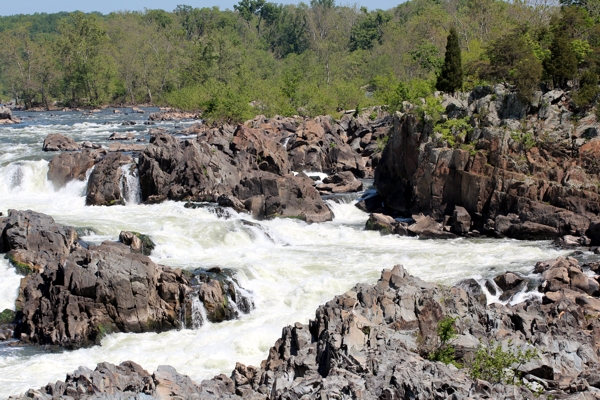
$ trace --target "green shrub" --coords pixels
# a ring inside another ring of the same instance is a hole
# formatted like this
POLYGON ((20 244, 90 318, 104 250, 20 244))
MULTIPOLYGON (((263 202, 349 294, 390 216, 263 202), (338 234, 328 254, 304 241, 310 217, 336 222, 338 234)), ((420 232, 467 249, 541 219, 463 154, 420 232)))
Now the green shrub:
POLYGON ((520 385, 523 384, 522 375, 519 369, 522 365, 534 359, 538 359, 539 355, 537 349, 533 348, 529 348, 523 352, 522 348, 517 350, 510 339, 506 350, 504 350, 502 344, 492 341, 488 347, 482 344, 478 347, 469 369, 470 376, 474 379, 480 379, 485 380, 491 383, 499 383, 520 385))
POLYGON ((454 324, 458 317, 447 317, 438 322, 437 333, 439 343, 436 349, 429 353, 427 357, 430 361, 438 361, 447 364, 452 364, 459 368, 463 367, 456 359, 454 346, 449 342, 457 336, 454 324))
POLYGON ((377 149, 378 152, 383 152, 389 140, 389 136, 387 135, 376 139, 377 149))
POLYGON ((536 140, 534 136, 531 132, 520 133, 516 132, 512 132, 511 134, 511 138, 522 145, 525 151, 529 151, 532 148, 536 146, 536 140))
POLYGON ((434 131, 441 134, 443 139, 448 143, 449 147, 455 148, 457 144, 457 139, 461 139, 459 140, 463 142, 467 134, 472 132, 473 128, 470 123, 469 116, 461 119, 450 119, 442 123, 435 124, 434 131))

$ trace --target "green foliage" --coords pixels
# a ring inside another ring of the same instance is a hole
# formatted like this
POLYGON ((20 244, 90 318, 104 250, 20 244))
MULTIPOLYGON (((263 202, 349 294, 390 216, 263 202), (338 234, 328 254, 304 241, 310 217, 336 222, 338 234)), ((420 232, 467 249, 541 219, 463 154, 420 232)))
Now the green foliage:
POLYGON ((0 325, 13 323, 15 319, 15 314, 14 310, 6 309, 1 312, 0 313, 0 325))
POLYGON ((427 40, 422 40, 418 46, 413 50, 409 52, 409 53, 413 60, 425 73, 434 72, 439 75, 441 69, 444 64, 444 59, 440 55, 439 51, 434 44, 427 40))
POLYGON ((535 147, 537 142, 534 136, 531 132, 512 132, 511 135, 510 135, 512 139, 518 143, 520 143, 525 151, 529 151, 531 148, 535 147))
POLYGON ((380 137, 376 139, 377 149, 378 152, 383 152, 383 151, 387 145, 387 144, 389 140, 389 135, 385 135, 387 136, 380 137))
POLYGON ((438 361, 447 364, 452 364, 459 368, 463 367, 455 358, 455 351, 454 347, 451 343, 451 340, 457 336, 454 324, 458 317, 453 318, 451 317, 447 317, 438 322, 437 332, 439 343, 436 349, 428 354, 428 359, 431 361, 438 361))
POLYGON ((497 383, 512 384, 519 385, 523 383, 521 373, 518 369, 524 364, 534 359, 538 359, 539 355, 537 349, 533 348, 529 348, 524 351, 520 348, 517 350, 510 340, 505 351, 501 343, 497 343, 492 341, 489 346, 480 345, 469 367, 469 371, 472 378, 485 380, 493 384, 497 383))
POLYGON ((571 48, 579 64, 583 64, 587 58, 593 51, 591 46, 587 40, 576 39, 571 42, 571 48))
POLYGON ((383 30, 386 23, 390 21, 391 15, 381 10, 377 10, 369 13, 365 7, 361 7, 362 17, 359 22, 352 27, 349 46, 350 51, 355 51, 360 49, 365 50, 369 50, 373 48, 376 43, 382 44, 383 30))
POLYGON ((578 61, 577 56, 569 42, 562 34, 561 32, 556 32, 554 36, 550 50, 551 54, 544 66, 547 73, 556 87, 566 87, 567 81, 574 78, 577 72, 578 61))
POLYGON ((461 56, 461 52, 458 35, 455 28, 451 28, 447 40, 446 51, 443 65, 442 66, 440 74, 437 79, 436 88, 441 91, 451 93, 455 92, 463 88, 463 74, 461 56))
POLYGON ((441 123, 437 123, 434 128, 434 131, 441 134, 443 140, 447 142, 448 146, 453 148, 457 147, 458 141, 463 142, 468 134, 474 129, 471 125, 469 117, 466 117, 461 119, 449 119, 441 123))
POLYGON ((542 78, 542 62, 536 55, 542 56, 542 54, 531 39, 527 32, 518 31, 514 31, 492 42, 486 53, 489 59, 489 63, 479 72, 483 78, 508 82, 515 85, 520 96, 523 100, 528 101, 542 78))
POLYGON ((434 126, 441 120, 442 115, 445 111, 440 98, 430 96, 430 97, 425 98, 425 102, 421 106, 417 107, 416 112, 418 116, 422 121, 427 119, 432 122, 434 126))
MULTIPOLYGON (((64 105, 92 107, 102 104, 149 103, 201 110, 209 120, 240 121, 256 114, 281 115, 335 113, 360 106, 387 105, 391 111, 402 110, 403 100, 420 105, 420 99, 430 97, 437 86, 449 92, 497 82, 507 82, 516 86, 524 99, 530 96, 542 80, 562 79, 554 68, 563 64, 556 60, 564 43, 574 55, 576 64, 569 77, 582 77, 586 70, 597 71, 600 48, 600 0, 589 0, 583 5, 565 6, 557 13, 555 8, 523 2, 472 0, 449 4, 448 0, 409 0, 388 11, 359 9, 337 4, 332 0, 317 0, 296 4, 279 4, 265 0, 240 0, 233 10, 221 10, 217 7, 177 6, 174 11, 148 10, 140 12, 35 14, 0 17, 0 98, 16 100, 25 107, 64 105), (553 38, 563 37, 565 42, 552 51, 553 38), (505 36, 503 46, 492 46, 505 36), (541 64, 547 67, 543 78, 541 64), (446 27, 455 26, 450 35, 446 27)), ((577 102, 583 103, 592 97, 592 87, 579 84, 577 102)))
POLYGON ((588 70, 583 73, 580 79, 579 85, 579 89, 572 95, 573 102, 577 108, 584 108, 589 106, 593 104, 597 97, 600 92, 600 89, 598 85, 598 76, 594 71, 588 70))

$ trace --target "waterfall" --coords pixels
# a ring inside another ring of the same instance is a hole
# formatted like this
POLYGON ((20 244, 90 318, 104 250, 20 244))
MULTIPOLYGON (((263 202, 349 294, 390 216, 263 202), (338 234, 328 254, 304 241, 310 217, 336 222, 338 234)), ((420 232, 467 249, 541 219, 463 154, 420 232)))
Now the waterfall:
POLYGON ((10 182, 9 187, 12 189, 21 186, 22 182, 23 182, 24 174, 22 169, 22 165, 19 163, 13 163, 14 167, 13 167, 11 172, 10 173, 10 182))
POLYGON ((206 310, 203 303, 200 300, 196 292, 192 299, 191 306, 191 321, 192 325, 189 329, 197 329, 204 325, 209 323, 206 310))
POLYGON ((122 172, 121 181, 121 188, 122 196, 125 201, 125 205, 139 204, 141 201, 141 190, 138 173, 138 170, 135 164, 130 163, 122 166, 121 168, 122 172))

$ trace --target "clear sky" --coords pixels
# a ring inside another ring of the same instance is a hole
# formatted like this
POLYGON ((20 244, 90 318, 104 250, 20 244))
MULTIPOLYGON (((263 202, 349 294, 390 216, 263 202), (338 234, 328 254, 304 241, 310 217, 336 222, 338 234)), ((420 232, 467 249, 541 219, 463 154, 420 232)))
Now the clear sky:
MULTIPOLYGON (((129 1, 117 0, 85 1, 79 0, 3 0, 0 9, 0 15, 29 14, 40 12, 53 13, 63 11, 69 12, 79 10, 85 12, 98 11, 104 14, 114 11, 125 10, 161 9, 172 11, 179 4, 186 4, 195 7, 209 7, 218 6, 222 9, 232 9, 234 4, 238 4, 239 0, 205 0, 201 1, 187 0, 127 0, 129 1)), ((360 6, 365 6, 370 9, 388 9, 397 5, 402 0, 338 0, 337 4, 352 4, 356 3, 360 6)), ((288 0, 270 0, 276 3, 297 3, 300 1, 288 0)), ((311 0, 305 0, 307 4, 311 0)))

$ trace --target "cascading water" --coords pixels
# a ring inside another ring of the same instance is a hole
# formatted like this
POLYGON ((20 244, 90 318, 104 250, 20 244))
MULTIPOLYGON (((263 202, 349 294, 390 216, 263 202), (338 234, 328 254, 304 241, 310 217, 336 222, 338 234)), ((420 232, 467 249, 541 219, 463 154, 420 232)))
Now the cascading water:
POLYGON ((137 166, 134 164, 126 164, 121 167, 122 172, 120 185, 123 199, 125 199, 125 205, 140 204, 141 200, 141 190, 137 166))
MULTIPOLYGON (((409 272, 427 280, 447 284, 475 276, 487 279, 508 270, 528 273, 537 261, 565 254, 546 243, 509 240, 467 239, 421 241, 414 238, 387 236, 363 229, 368 215, 356 208, 352 197, 327 200, 335 215, 334 221, 311 225, 293 218, 256 222, 248 215, 228 211, 226 215, 208 207, 186 208, 183 203, 168 201, 160 204, 142 205, 127 199, 127 206, 85 207, 86 181, 73 181, 57 191, 47 179, 49 154, 40 150, 47 133, 63 133, 79 142, 87 140, 107 146, 109 133, 130 128, 119 125, 126 117, 107 110, 86 119, 75 113, 31 114, 33 123, 25 126, 0 127, 0 211, 5 213, 9 209, 29 209, 51 215, 57 222, 73 226, 86 235, 81 239, 93 243, 117 239, 121 230, 140 232, 149 235, 156 244, 151 257, 157 263, 190 271, 218 266, 233 271, 239 284, 231 283, 235 290, 229 295, 242 313, 253 310, 239 319, 222 323, 205 324, 199 329, 185 329, 157 334, 110 334, 103 339, 101 346, 53 354, 42 348, 0 347, 0 399, 61 379, 80 366, 91 368, 103 361, 114 363, 132 360, 150 371, 165 363, 198 381, 223 373, 229 374, 237 362, 256 366, 265 357, 284 327, 297 321, 307 323, 319 305, 348 290, 358 282, 374 283, 383 269, 402 263, 409 272), (18 187, 10 183, 18 164, 22 174, 18 187), (240 287, 252 292, 246 294, 240 287)), ((0 259, 0 307, 14 308, 20 278, 4 259, 0 259)), ((198 320, 206 321, 200 301, 192 300, 189 310, 190 328, 200 327, 198 320)), ((141 123, 135 126, 139 135, 147 135, 149 129, 141 123)), ((158 122, 161 128, 174 129, 173 122, 158 122)))
POLYGON ((208 319, 206 310, 203 304, 198 297, 199 296, 194 296, 191 305, 191 313, 192 329, 197 329, 202 326, 210 323, 208 319))

